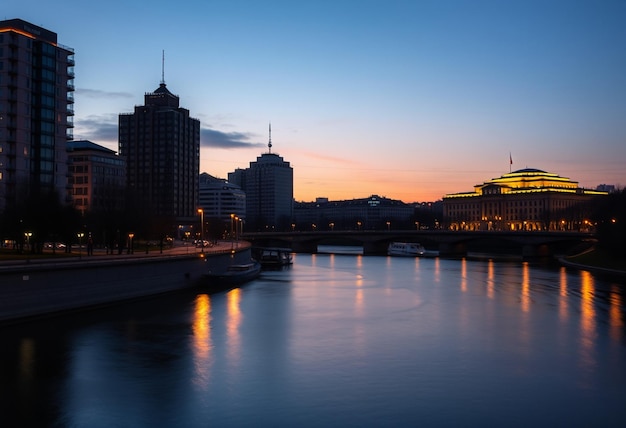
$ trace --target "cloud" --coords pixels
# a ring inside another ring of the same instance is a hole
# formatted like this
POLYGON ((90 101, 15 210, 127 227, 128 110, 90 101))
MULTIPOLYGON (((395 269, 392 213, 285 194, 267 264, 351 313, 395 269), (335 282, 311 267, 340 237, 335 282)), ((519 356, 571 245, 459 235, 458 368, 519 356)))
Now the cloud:
POLYGON ((108 99, 121 98, 134 98, 133 94, 126 92, 115 92, 105 91, 97 89, 81 88, 76 88, 76 94, 90 98, 102 99, 104 98, 108 99))
MULTIPOLYGON (((83 139, 90 140, 98 144, 101 142, 118 142, 118 114, 105 114, 101 115, 92 115, 75 119, 75 139, 83 139)), ((201 128, 200 135, 201 147, 207 147, 229 149, 240 149, 260 147, 265 147, 263 143, 252 141, 254 135, 250 133, 236 132, 225 132, 207 128, 201 128)))
POLYGON ((224 132, 208 128, 202 128, 200 138, 201 142, 201 146, 219 148, 236 148, 234 149, 245 148, 262 147, 265 145, 257 142, 249 141, 253 137, 251 133, 231 132, 224 132))
POLYGON ((85 139, 90 140, 98 144, 102 141, 113 141, 117 142, 118 138, 118 115, 114 114, 106 114, 104 115, 92 115, 82 118, 77 118, 75 121, 75 131, 74 133, 75 139, 85 139))

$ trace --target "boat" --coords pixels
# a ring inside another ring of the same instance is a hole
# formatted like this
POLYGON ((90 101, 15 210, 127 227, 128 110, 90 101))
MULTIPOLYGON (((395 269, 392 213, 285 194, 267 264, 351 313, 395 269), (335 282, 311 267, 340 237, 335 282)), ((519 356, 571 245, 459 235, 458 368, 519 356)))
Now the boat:
POLYGON ((205 275, 209 285, 221 287, 239 285, 250 281, 259 276, 261 269, 261 265, 257 260, 253 260, 249 263, 239 264, 231 264, 224 272, 214 273, 211 272, 205 275))
POLYGON ((412 257, 423 256, 427 250, 419 243, 393 242, 391 242, 388 247, 387 254, 390 256, 399 256, 412 257))
POLYGON ((292 264, 291 248, 271 247, 260 247, 253 249, 254 258, 259 261, 263 268, 276 268, 286 266, 292 264))

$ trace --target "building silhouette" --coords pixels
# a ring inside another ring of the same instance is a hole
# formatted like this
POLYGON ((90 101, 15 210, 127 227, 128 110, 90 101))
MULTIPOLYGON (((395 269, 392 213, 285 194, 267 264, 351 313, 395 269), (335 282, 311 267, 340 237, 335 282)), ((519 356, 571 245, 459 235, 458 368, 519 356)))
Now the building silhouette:
POLYGON ((144 105, 134 107, 134 113, 119 115, 119 154, 125 158, 127 163, 127 190, 136 210, 149 217, 165 219, 172 224, 196 221, 198 204, 200 121, 191 117, 188 110, 179 106, 179 97, 171 93, 163 81, 154 92, 146 93, 144 97, 144 105))
POLYGON ((69 194, 66 142, 73 138, 74 50, 58 43, 56 33, 19 19, 0 21, 0 212, 19 203, 25 198, 37 198, 45 194, 56 193, 62 202, 68 202, 69 194))
POLYGON ((538 169, 526 168, 506 174, 474 186, 474 191, 444 195, 443 210, 445 226, 454 230, 581 230, 592 228, 589 222, 591 211, 591 203, 598 197, 606 196, 607 192, 580 188, 577 181, 538 169))
POLYGON ((293 214, 293 168, 278 154, 272 153, 271 130, 270 125, 268 152, 261 155, 245 169, 238 169, 228 174, 228 181, 238 185, 243 189, 246 195, 246 231, 283 230, 290 230, 293 214))
POLYGON ((414 227, 415 208, 411 205, 400 201, 374 195, 369 197, 357 199, 330 201, 326 198, 319 198, 314 202, 296 202, 294 208, 294 217, 293 226, 294 230, 365 230, 410 229, 414 227))
POLYGON ((120 211, 124 209, 124 198, 126 182, 126 164, 123 158, 117 155, 115 151, 86 140, 68 141, 68 169, 70 173, 70 184, 72 188, 71 193, 73 206, 83 214, 90 211, 102 213, 120 211))

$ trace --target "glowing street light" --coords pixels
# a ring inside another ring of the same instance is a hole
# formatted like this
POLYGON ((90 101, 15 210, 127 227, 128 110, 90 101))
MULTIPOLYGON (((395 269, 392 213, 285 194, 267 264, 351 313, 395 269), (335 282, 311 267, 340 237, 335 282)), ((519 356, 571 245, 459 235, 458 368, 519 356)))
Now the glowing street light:
POLYGON ((130 254, 134 253, 133 244, 134 233, 129 233, 128 235, 129 241, 128 254, 130 254))
POLYGON ((201 253, 205 252, 204 251, 204 212, 202 208, 200 208, 196 211, 200 214, 201 218, 201 232, 200 236, 201 246, 201 253))
POLYGON ((24 235, 26 240, 27 248, 30 248, 30 240, 33 234, 32 232, 28 231, 29 232, 25 232, 24 235))
POLYGON ((82 232, 78 232, 77 235, 79 242, 79 258, 82 258, 82 238, 84 237, 84 233, 82 232))

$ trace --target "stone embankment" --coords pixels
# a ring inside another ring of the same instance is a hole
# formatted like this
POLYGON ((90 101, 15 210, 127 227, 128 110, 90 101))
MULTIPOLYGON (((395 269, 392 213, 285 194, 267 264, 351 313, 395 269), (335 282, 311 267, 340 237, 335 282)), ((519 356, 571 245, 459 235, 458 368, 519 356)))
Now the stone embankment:
POLYGON ((0 262, 0 323, 12 322, 62 311, 75 310, 170 292, 205 285, 204 276, 209 272, 224 272, 230 263, 242 263, 251 259, 250 244, 245 242, 220 242, 213 247, 201 249, 179 246, 156 253, 136 252, 132 254, 109 255, 97 252, 90 256, 82 255, 59 259, 0 262))

